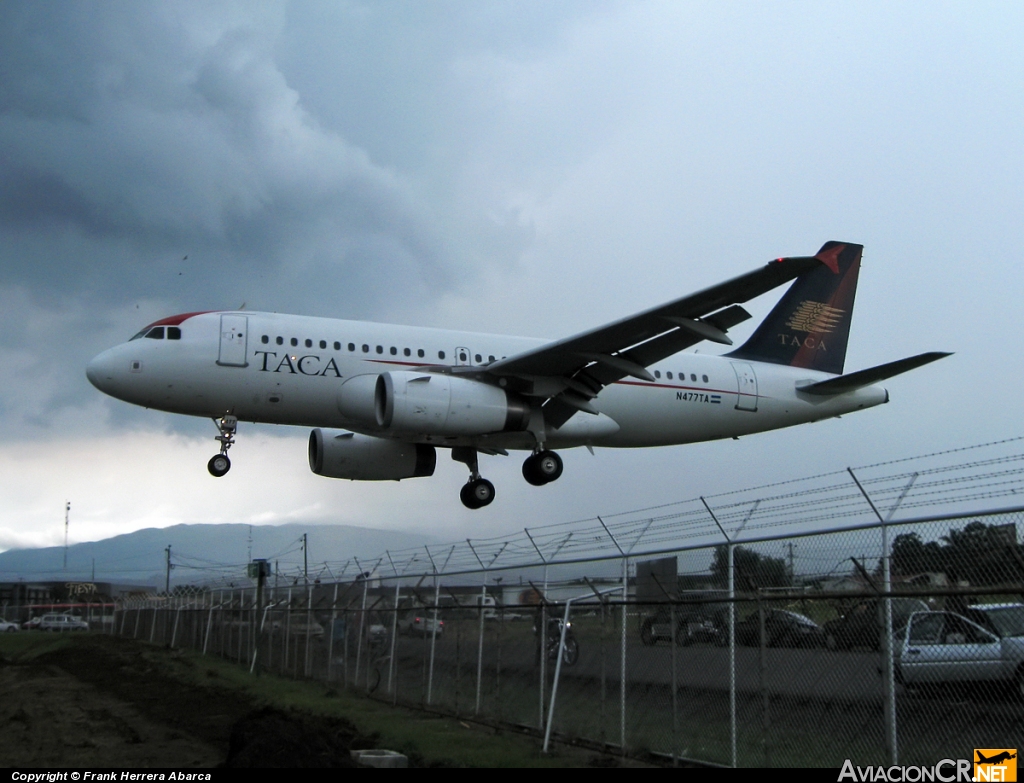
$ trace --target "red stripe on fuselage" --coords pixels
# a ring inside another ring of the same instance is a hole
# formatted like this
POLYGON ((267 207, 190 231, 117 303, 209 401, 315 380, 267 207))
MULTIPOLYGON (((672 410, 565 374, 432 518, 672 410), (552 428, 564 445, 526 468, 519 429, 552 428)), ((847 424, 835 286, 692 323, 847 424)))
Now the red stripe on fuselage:
POLYGON ((220 311, 198 311, 170 316, 154 322, 145 327, 147 329, 156 326, 179 326, 186 320, 195 316, 220 311))

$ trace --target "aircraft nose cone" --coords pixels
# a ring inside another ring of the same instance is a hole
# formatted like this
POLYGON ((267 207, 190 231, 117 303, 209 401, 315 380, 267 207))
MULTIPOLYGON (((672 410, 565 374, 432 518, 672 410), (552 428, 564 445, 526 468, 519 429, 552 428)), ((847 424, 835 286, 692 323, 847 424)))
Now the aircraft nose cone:
POLYGON ((105 351, 92 359, 87 365, 86 374, 90 383, 99 390, 108 393, 116 379, 115 368, 115 359, 111 351, 105 351))

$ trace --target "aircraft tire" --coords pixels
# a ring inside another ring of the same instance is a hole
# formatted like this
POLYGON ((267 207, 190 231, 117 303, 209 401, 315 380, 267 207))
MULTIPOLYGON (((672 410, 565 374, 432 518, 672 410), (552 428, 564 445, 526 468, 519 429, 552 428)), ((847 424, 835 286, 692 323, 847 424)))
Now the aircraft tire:
POLYGON ((545 450, 534 456, 536 463, 538 474, 544 477, 545 484, 555 481, 562 475, 563 469, 563 461, 557 453, 549 450, 545 450))
POLYGON ((231 464, 229 459, 226 454, 217 454, 208 461, 208 470, 211 475, 215 477, 222 477, 230 470, 231 464))
POLYGON ((547 482, 545 478, 540 474, 537 468, 537 461, 535 456, 532 455, 524 461, 522 471, 525 480, 530 484, 534 486, 541 486, 547 482))
POLYGON ((460 492, 460 497, 463 503, 466 507, 474 510, 488 505, 494 500, 495 494, 495 490, 493 485, 490 481, 481 478, 466 483, 460 492))

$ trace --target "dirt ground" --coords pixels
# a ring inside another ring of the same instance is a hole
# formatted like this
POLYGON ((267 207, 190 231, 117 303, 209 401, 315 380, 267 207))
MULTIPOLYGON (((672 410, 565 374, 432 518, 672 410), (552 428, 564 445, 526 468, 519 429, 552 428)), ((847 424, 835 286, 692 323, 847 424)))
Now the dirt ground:
POLYGON ((327 767, 352 766, 349 749, 358 736, 353 726, 337 719, 314 719, 255 705, 244 697, 213 682, 196 687, 165 675, 153 662, 144 648, 108 637, 75 638, 75 644, 22 660, 16 655, 0 660, 0 765, 11 767, 166 767, 180 769, 232 766, 327 767))

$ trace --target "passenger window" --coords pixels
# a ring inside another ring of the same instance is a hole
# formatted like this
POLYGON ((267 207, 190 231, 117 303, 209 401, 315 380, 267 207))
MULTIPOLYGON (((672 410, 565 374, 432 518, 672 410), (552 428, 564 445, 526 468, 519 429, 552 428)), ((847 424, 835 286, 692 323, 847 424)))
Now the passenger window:
POLYGON ((409 356, 411 355, 411 351, 409 348, 405 348, 404 351, 404 355, 408 357, 409 356))
POLYGON ((349 343, 348 345, 348 349, 351 353, 355 351, 355 344, 353 343, 349 343))
POLYGON ((312 347, 312 340, 307 338, 304 342, 305 347, 310 348, 312 347))
POLYGON ((489 355, 488 358, 489 363, 492 363, 496 361, 496 359, 494 355, 489 355))
POLYGON ((439 359, 443 360, 444 358, 445 360, 445 352, 443 351, 439 351, 438 354, 439 359))
POLYGON ((151 339, 164 339, 164 327, 153 327, 145 336, 151 339))
POLYGON ((276 337, 276 344, 278 345, 282 345, 283 343, 283 339, 281 336, 277 336, 279 337, 276 337))
POLYGON ((661 377, 661 372, 657 370, 654 373, 654 375, 656 379, 660 379, 661 377))
POLYGON ((692 382, 696 382, 697 381, 697 377, 696 374, 692 374, 691 373, 690 378, 692 382))
MULTIPOLYGON (((181 340, 181 331, 179 327, 171 326, 167 328, 167 338, 170 340, 181 340)), ((264 342, 268 341, 267 340, 266 336, 264 336, 264 342)))
POLYGON ((481 364, 482 362, 482 357, 479 353, 475 355, 475 360, 477 364, 481 364))
POLYGON ((709 379, 707 375, 703 375, 702 378, 702 379, 704 383, 708 383, 709 381, 709 379))
POLYGON ((337 351, 341 350, 341 343, 337 341, 336 340, 333 344, 333 347, 336 352, 337 351))
POLYGON ((320 339, 319 344, 320 349, 326 349, 327 345, 326 341, 325 340, 321 340, 320 339))
POLYGON ((261 338, 261 342, 264 344, 268 344, 269 342, 269 336, 264 334, 261 338))
POLYGON ((290 339, 290 345, 294 347, 298 345, 298 340, 294 337, 290 339))
POLYGON ((391 347, 390 348, 390 353, 392 356, 397 355, 397 348, 393 346, 391 347))
POLYGON ((383 352, 383 346, 379 345, 377 347, 376 345, 376 350, 377 354, 382 354, 383 352))
POLYGON ((369 347, 367 344, 363 344, 362 346, 362 350, 364 353, 368 353, 369 351, 369 347))
POLYGON ((667 379, 672 380, 673 378, 673 373, 670 371, 669 370, 666 374, 667 379))
POLYGON ((418 349, 417 353, 418 357, 422 358, 426 355, 423 349, 418 349))

